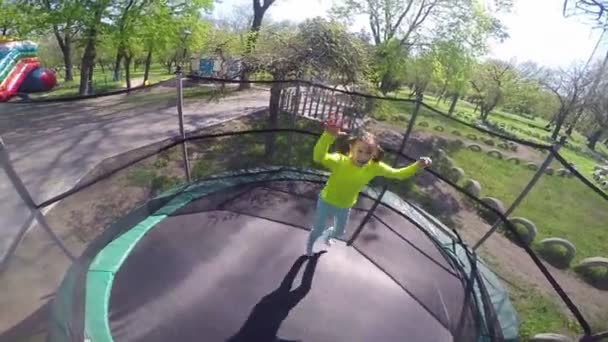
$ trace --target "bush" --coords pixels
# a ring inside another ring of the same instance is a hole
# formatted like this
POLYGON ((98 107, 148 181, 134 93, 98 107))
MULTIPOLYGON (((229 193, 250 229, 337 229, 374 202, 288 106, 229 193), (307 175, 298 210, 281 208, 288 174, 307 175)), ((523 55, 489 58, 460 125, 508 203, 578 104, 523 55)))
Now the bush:
POLYGON ((439 126, 435 126, 434 129, 435 130, 439 132, 443 132, 444 130, 444 128, 443 127, 438 125, 439 126))
POLYGON ((419 126, 424 127, 429 127, 429 123, 425 121, 423 121, 419 123, 419 126))
POLYGON ((478 139, 476 135, 472 134, 467 134, 467 136, 466 136, 468 139, 476 141, 478 139))
POLYGON ((173 177, 169 177, 164 175, 160 175, 153 178, 151 185, 153 194, 158 194, 170 189, 174 187, 180 183, 179 179, 173 177))
POLYGON ((160 169, 168 166, 168 160, 163 158, 159 158, 153 163, 154 167, 160 169))
POLYGON ((204 159, 200 159, 195 162, 191 172, 192 179, 197 180, 204 178, 214 173, 214 164, 210 163, 204 159))
POLYGON ((455 136, 460 136, 462 135, 460 131, 456 130, 452 131, 452 134, 455 136))
POLYGON ((130 184, 134 186, 141 187, 148 187, 151 183, 156 174, 154 170, 147 169, 141 168, 142 169, 137 169, 130 173, 127 178, 130 184))
POLYGON ((410 119, 409 118, 406 114, 397 114, 395 117, 396 121, 401 121, 406 122, 410 119))
POLYGON ((489 139, 484 139, 483 141, 486 145, 491 146, 495 146, 495 142, 493 140, 489 139))

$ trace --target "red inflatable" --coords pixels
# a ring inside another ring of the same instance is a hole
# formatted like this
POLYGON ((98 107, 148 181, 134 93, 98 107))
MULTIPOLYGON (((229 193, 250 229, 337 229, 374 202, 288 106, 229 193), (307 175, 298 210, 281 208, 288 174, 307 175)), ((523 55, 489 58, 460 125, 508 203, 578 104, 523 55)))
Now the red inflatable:
POLYGON ((0 102, 6 101, 16 94, 21 84, 28 74, 39 67, 40 65, 38 58, 25 58, 20 60, 2 83, 0 86, 0 102))

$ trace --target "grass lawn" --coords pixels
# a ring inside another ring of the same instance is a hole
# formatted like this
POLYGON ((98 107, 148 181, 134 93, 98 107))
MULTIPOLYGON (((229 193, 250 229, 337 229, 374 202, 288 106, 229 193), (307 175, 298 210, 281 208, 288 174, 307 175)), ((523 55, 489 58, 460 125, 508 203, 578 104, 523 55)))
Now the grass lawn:
MULTIPOLYGON (((538 251, 538 241, 548 237, 559 237, 569 239, 576 247, 576 256, 567 272, 575 276, 572 267, 586 257, 608 256, 608 203, 577 179, 544 175, 512 215, 528 218, 536 224, 539 233, 532 246, 538 251)), ((491 157, 484 153, 475 152, 462 147, 450 155, 455 165, 464 169, 467 178, 472 178, 480 182, 482 189, 481 196, 497 197, 508 207, 531 179, 534 172, 521 165, 491 157)), ((520 335, 523 341, 540 332, 553 332, 574 335, 581 333, 578 324, 563 313, 553 297, 547 297, 532 287, 522 289, 509 286, 509 295, 521 318, 520 335)), ((490 115, 489 121, 496 124, 503 124, 507 131, 521 139, 548 144, 543 138, 551 134, 543 129, 547 122, 540 118, 533 120, 522 116, 509 114, 498 110, 490 115)), ((489 136, 426 110, 421 110, 414 130, 422 130, 441 137, 453 138, 452 130, 459 130, 462 136, 472 133, 486 140, 489 136), (433 128, 438 125, 444 126, 444 132, 438 132, 433 128), (420 126, 421 122, 426 122, 426 127, 420 126)), ((598 162, 592 158, 585 144, 587 139, 576 131, 570 140, 571 146, 562 147, 560 154, 575 166, 584 176, 593 181, 591 174, 598 162)), ((406 126, 414 106, 409 103, 384 101, 379 112, 375 114, 378 118, 401 128, 406 126)), ((478 120, 478 114, 473 113, 474 107, 465 101, 459 101, 455 111, 458 115, 458 119, 473 123, 478 120)), ((447 113, 450 103, 437 102, 433 96, 425 96, 426 103, 447 113)), ((608 148, 598 143, 597 151, 608 157, 608 148)), ((607 329, 603 322, 589 322, 599 329, 607 329)), ((554 161, 550 167, 556 169, 564 168, 560 162, 554 161)), ((486 152, 490 148, 478 141, 486 152)), ((493 268, 500 274, 500 264, 493 268)))
MULTIPOLYGON (((577 248, 576 262, 586 257, 599 256, 608 256, 608 232, 605 231, 608 220, 608 207, 606 202, 577 179, 544 175, 513 215, 526 217, 535 223, 539 231, 538 241, 546 237, 563 237, 573 242, 577 248), (584 227, 586 234, 581 234, 578 227, 584 227)), ((457 166, 463 168, 467 176, 480 182, 482 186, 482 196, 489 196, 498 198, 508 207, 533 176, 534 172, 524 167, 505 160, 501 160, 463 148, 451 156, 457 166)), ((415 129, 421 129, 439 136, 450 135, 451 130, 460 130, 463 135, 472 133, 485 138, 485 134, 425 110, 421 110, 415 129), (442 125, 446 132, 440 133, 432 128, 437 125, 442 125), (421 127, 420 122, 427 122, 430 127, 421 127)), ((395 102, 383 101, 381 115, 389 122, 403 127, 407 125, 408 115, 402 113, 410 113, 414 104, 403 102, 395 102)), ((564 147, 560 152, 566 159, 574 163, 581 173, 589 178, 597 161, 564 147)), ((517 122, 526 127, 531 123, 542 127, 544 123, 518 116, 501 113, 495 117, 511 122, 517 122)), ((555 160, 552 165, 555 169, 564 167, 555 160)), ((430 96, 427 100, 434 105, 436 101, 430 96)), ((543 130, 529 127, 530 130, 543 130)))
MULTIPOLYGON (((78 69, 74 69, 74 81, 64 81, 60 73, 58 81, 58 85, 50 91, 44 93, 32 94, 30 98, 47 98, 56 97, 77 96, 80 83, 80 75, 78 69)), ((100 68, 95 68, 93 76, 93 86, 95 93, 102 93, 121 89, 125 88, 124 69, 123 72, 123 79, 119 81, 113 81, 113 74, 112 70, 104 70, 105 74, 100 68)), ((150 83, 155 83, 164 80, 172 78, 174 74, 167 74, 166 68, 160 65, 152 65, 149 74, 149 79, 150 83)), ((140 82, 132 83, 136 79, 143 78, 144 72, 143 68, 139 68, 131 71, 132 86, 139 86, 140 82)))
POLYGON ((541 332, 550 332, 566 334, 581 334, 582 330, 576 321, 569 318, 562 314, 559 308, 554 301, 540 294, 533 289, 524 289, 511 286, 507 286, 511 300, 515 308, 520 315, 521 324, 519 333, 522 341, 527 341, 535 335, 541 332))
MULTIPOLYGON (((511 216, 521 216, 531 220, 537 225, 538 235, 535 242, 547 237, 560 237, 568 239, 575 244, 577 251, 574 263, 586 257, 601 256, 608 256, 608 233, 605 226, 608 221, 608 213, 606 201, 593 192, 577 179, 554 176, 544 175, 516 210, 511 216)), ((489 196, 499 198, 507 206, 513 201, 532 177, 533 171, 506 161, 493 158, 483 154, 465 149, 461 149, 452 156, 456 165, 464 169, 467 176, 479 181, 482 186, 482 196, 489 196)))

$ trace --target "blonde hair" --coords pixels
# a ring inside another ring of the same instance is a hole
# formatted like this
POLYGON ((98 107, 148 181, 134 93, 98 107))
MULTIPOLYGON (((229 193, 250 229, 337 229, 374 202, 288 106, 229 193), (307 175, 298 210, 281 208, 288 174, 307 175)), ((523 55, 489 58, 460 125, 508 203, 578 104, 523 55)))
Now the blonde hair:
POLYGON ((362 131, 356 135, 352 137, 348 138, 348 149, 345 153, 350 154, 351 148, 355 143, 360 142, 367 144, 373 147, 375 151, 373 152, 372 160, 376 162, 380 162, 384 156, 384 152, 378 142, 376 136, 368 132, 362 131))

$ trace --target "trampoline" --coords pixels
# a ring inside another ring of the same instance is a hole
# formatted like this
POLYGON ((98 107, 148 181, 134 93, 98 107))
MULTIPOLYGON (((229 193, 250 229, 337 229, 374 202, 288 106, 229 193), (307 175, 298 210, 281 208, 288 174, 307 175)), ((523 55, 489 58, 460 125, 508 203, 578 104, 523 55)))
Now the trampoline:
POLYGON ((377 197, 378 191, 370 187, 365 189, 352 212, 345 240, 329 248, 318 242, 314 257, 304 257, 304 248, 317 196, 328 174, 318 170, 276 167, 244 170, 222 174, 164 193, 124 217, 93 242, 66 274, 55 300, 50 337, 51 341, 297 341, 501 341, 517 339, 517 317, 504 289, 494 274, 469 252, 454 233, 416 207, 387 192, 359 237, 351 243, 347 242, 377 197))

